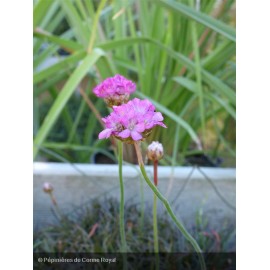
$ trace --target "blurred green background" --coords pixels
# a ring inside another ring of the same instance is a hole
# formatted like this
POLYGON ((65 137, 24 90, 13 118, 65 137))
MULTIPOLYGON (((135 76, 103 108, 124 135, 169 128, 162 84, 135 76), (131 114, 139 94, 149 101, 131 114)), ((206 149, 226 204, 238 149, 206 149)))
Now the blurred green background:
MULTIPOLYGON (((236 71, 235 64, 236 37, 235 30, 235 1, 225 0, 221 1, 165 0, 103 0, 99 1, 81 0, 39 0, 34 2, 33 26, 34 36, 34 61, 33 66, 34 98, 34 160, 86 163, 92 162, 111 163, 116 160, 113 153, 114 147, 109 140, 98 140, 98 134, 103 128, 99 119, 109 113, 103 101, 96 98, 92 92, 93 87, 105 79, 118 73, 137 83, 137 90, 132 97, 147 98, 154 103, 158 111, 162 112, 167 129, 157 127, 142 145, 144 149, 153 139, 164 144, 165 156, 161 164, 177 166, 196 163, 202 166, 235 166, 235 119, 236 115, 235 84, 236 71)), ((135 163, 133 148, 126 146, 123 158, 128 162, 135 163)))

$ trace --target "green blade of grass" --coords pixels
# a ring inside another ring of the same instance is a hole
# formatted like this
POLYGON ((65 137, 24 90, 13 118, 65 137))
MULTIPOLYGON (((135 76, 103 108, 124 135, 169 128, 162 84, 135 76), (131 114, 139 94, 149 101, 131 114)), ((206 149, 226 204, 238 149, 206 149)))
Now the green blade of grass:
POLYGON ((189 79, 185 77, 174 77, 173 80, 174 81, 186 88, 192 92, 196 94, 197 94, 197 92, 196 83, 190 79, 189 79))
MULTIPOLYGON (((84 21, 87 21, 88 19, 88 18, 85 7, 84 6, 84 2, 87 2, 84 0, 75 0, 75 3, 78 8, 78 10, 80 13, 80 14, 84 21)), ((87 28, 88 26, 90 31, 90 25, 87 25, 87 28)))
MULTIPOLYGON (((91 113, 89 117, 88 122, 86 125, 83 138, 83 143, 86 145, 92 145, 94 142, 93 137, 96 129, 95 129, 98 124, 100 126, 101 124, 97 119, 94 113, 91 113)), ((103 105, 104 100, 98 99, 95 104, 96 104, 96 109, 100 111, 103 105)), ((98 128, 100 128, 99 126, 98 128)))
POLYGON ((83 22, 83 21, 76 9, 73 2, 70 0, 59 0, 63 9, 67 16, 67 18, 70 24, 73 29, 75 35, 77 39, 82 44, 86 47, 87 46, 87 42, 89 38, 90 34, 87 27, 86 26, 83 22))
POLYGON ((38 151, 38 147, 41 145, 48 134, 53 125, 59 116, 62 110, 66 104, 76 87, 92 66, 97 62, 100 57, 104 55, 103 51, 98 49, 94 49, 92 53, 86 56, 82 62, 73 73, 58 96, 47 115, 35 138, 34 143, 34 152, 33 154, 34 160, 36 156, 38 151))
POLYGON ((222 99, 215 94, 211 93, 210 92, 207 96, 211 101, 216 103, 223 107, 235 120, 236 118, 236 112, 234 108, 230 106, 227 102, 222 99))
POLYGON ((56 1, 46 1, 48 2, 52 2, 52 3, 48 10, 44 13, 42 14, 43 18, 41 22, 38 26, 39 28, 46 29, 50 28, 54 23, 53 21, 55 21, 56 25, 60 24, 59 23, 59 18, 63 16, 63 14, 59 8, 59 3, 56 1))
MULTIPOLYGON (((46 32, 50 32, 48 33, 55 31, 55 30, 62 21, 64 18, 64 14, 60 8, 59 12, 53 12, 53 15, 55 16, 50 16, 51 14, 51 10, 54 11, 55 11, 55 7, 57 8, 58 6, 53 4, 50 9, 50 14, 46 14, 42 22, 39 26, 34 29, 34 32, 41 32, 46 30, 46 32)), ((42 47, 44 44, 44 40, 41 40, 37 38, 34 35, 34 56, 36 59, 36 55, 39 55, 41 50, 42 51, 44 50, 44 46, 42 49, 42 47)), ((67 31, 69 32, 73 35, 71 30, 67 31)), ((57 2, 54 3, 58 4, 57 2)))
MULTIPOLYGON (((125 46, 132 45, 135 43, 142 43, 146 42, 152 43, 159 47, 161 50, 165 50, 171 57, 180 62, 184 64, 187 68, 193 72, 195 72, 195 66, 194 62, 189 59, 185 56, 164 45, 160 42, 156 40, 146 37, 138 37, 134 38, 127 38, 114 41, 110 41, 98 44, 98 47, 105 50, 111 50, 119 46, 125 46)), ((233 105, 237 104, 236 103, 236 96, 234 90, 232 89, 218 78, 202 68, 201 70, 202 74, 202 79, 213 88, 217 91, 219 91, 228 98, 233 105)))
MULTIPOLYGON (((214 93, 206 93, 206 98, 207 98, 213 102, 218 104, 224 108, 235 120, 236 117, 236 113, 234 108, 227 103, 229 102, 227 102, 214 93)), ((197 94, 197 92, 196 83, 193 81, 187 78, 183 77, 174 77, 173 80, 187 89, 196 94, 197 94)))
POLYGON ((226 40, 226 41, 222 43, 218 46, 202 60, 202 66, 206 69, 210 71, 213 70, 217 70, 221 64, 227 63, 228 60, 235 56, 235 51, 236 47, 234 43, 231 42, 226 40))
POLYGON ((68 50, 69 52, 73 52, 78 50, 82 50, 83 48, 83 46, 75 41, 69 40, 59 37, 56 36, 46 32, 34 31, 34 37, 38 38, 45 41, 49 41, 60 46, 64 49, 68 50))
MULTIPOLYGON (((111 21, 112 26, 113 24, 114 34, 114 39, 118 39, 122 38, 126 36, 125 17, 125 11, 127 8, 126 3, 129 1, 121 0, 116 0, 118 1, 114 1, 112 6, 113 8, 113 17, 111 21)), ((120 47, 115 50, 115 54, 117 57, 122 56, 126 57, 126 48, 124 47, 120 47)))
POLYGON ((52 78, 49 78, 46 80, 37 85, 34 85, 34 91, 33 95, 34 97, 38 97, 38 96, 46 91, 52 86, 53 86, 57 83, 63 80, 66 80, 69 75, 69 73, 67 72, 63 72, 58 74, 52 78))
POLYGON ((125 59, 116 57, 115 56, 114 61, 117 67, 118 66, 123 67, 127 70, 129 70, 139 74, 139 72, 141 72, 141 70, 139 70, 138 66, 136 65, 134 65, 134 61, 128 61, 128 59, 125 59))
MULTIPOLYGON (((140 83, 140 87, 143 88, 143 69, 140 57, 139 49, 139 45, 137 44, 136 43, 133 47, 134 52, 135 56, 136 65, 139 78, 140 83)), ((132 37, 136 37, 136 32, 135 23, 132 17, 132 11, 130 6, 127 11, 128 20, 130 32, 132 37)), ((121 57, 122 59, 122 56, 121 57)), ((134 67, 134 64, 133 65, 134 67)))
POLYGON ((34 8, 33 17, 33 28, 34 28, 39 25, 42 21, 44 17, 44 16, 50 7, 53 2, 53 1, 44 0, 40 0, 35 4, 34 8))
POLYGON ((96 38, 97 29, 98 25, 98 21, 100 17, 101 12, 105 5, 106 1, 107 0, 101 0, 94 18, 91 34, 90 38, 87 45, 87 51, 89 54, 92 50, 93 49, 96 38))
MULTIPOLYGON (((68 132, 72 129, 73 123, 72 114, 70 112, 68 107, 66 106, 65 106, 62 111, 62 113, 61 115, 66 127, 67 132, 68 132)), ((54 101, 57 98, 58 92, 57 88, 55 87, 51 87, 49 90, 50 93, 54 101)), ((77 135, 75 139, 76 139, 76 143, 79 143, 79 139, 78 134, 75 135, 77 135)))
POLYGON ((113 160, 117 162, 117 160, 115 156, 108 151, 107 151, 102 148, 98 148, 94 146, 93 147, 86 145, 81 145, 65 143, 54 143, 46 142, 42 144, 42 147, 47 148, 63 150, 83 151, 89 152, 91 153, 96 152, 98 152, 97 151, 105 155, 113 160))
MULTIPOLYGON (((87 104, 86 103, 84 99, 82 99, 75 118, 73 124, 72 123, 70 130, 69 128, 69 133, 67 142, 70 143, 72 142, 74 138, 77 134, 76 131, 79 125, 80 119, 81 121, 82 116, 87 104)), ((89 87, 86 91, 87 96, 89 93, 89 87)))
MULTIPOLYGON (((177 156, 180 140, 180 130, 181 126, 177 123, 175 133, 175 135, 173 147, 172 160, 172 164, 171 162, 172 167, 176 166, 177 161, 176 163, 177 156)), ((183 108, 179 114, 179 117, 183 117, 192 102, 193 102, 195 98, 195 96, 192 96, 185 104, 184 108, 183 108)))
POLYGON ((63 69, 73 68, 77 63, 80 60, 86 55, 86 52, 84 51, 79 51, 77 52, 61 61, 45 69, 35 73, 34 74, 33 80, 34 84, 38 83, 45 79, 49 78, 53 75, 56 75, 60 70, 62 73, 63 69))
POLYGON ((203 13, 196 11, 193 9, 189 7, 184 4, 174 1, 168 0, 155 0, 154 3, 159 4, 165 7, 174 12, 182 14, 206 26, 226 37, 231 40, 231 41, 236 42, 236 36, 235 29, 227 25, 222 22, 215 19, 203 13))
MULTIPOLYGON (((202 142, 204 146, 204 144, 206 140, 206 130, 204 104, 204 94, 202 84, 201 65, 200 54, 197 36, 197 29, 196 25, 194 21, 191 21, 191 32, 193 48, 194 53, 195 57, 195 64, 196 84, 199 102, 199 107, 201 124, 202 132, 202 142)), ((190 6, 193 6, 193 0, 189 0, 190 6)))
POLYGON ((40 123, 39 103, 38 98, 34 98, 33 101, 33 131, 34 137, 38 131, 40 123))
POLYGON ((58 47, 57 45, 50 45, 39 54, 35 56, 34 60, 33 65, 34 70, 43 63, 47 59, 57 51, 58 47))

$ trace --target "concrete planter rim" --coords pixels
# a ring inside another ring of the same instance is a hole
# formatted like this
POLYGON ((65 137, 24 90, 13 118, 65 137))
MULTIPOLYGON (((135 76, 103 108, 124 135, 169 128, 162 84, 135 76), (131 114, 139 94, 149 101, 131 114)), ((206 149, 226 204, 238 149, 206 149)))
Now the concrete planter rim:
MULTIPOLYGON (((69 164, 65 163, 45 162, 33 162, 33 171, 34 175, 54 175, 77 176, 81 175, 90 176, 105 176, 118 177, 118 164, 107 164, 109 165, 101 164, 81 164, 77 163, 69 164)), ((235 181, 236 175, 236 168, 220 168, 204 167, 200 167, 200 170, 204 172, 206 175, 214 180, 228 180, 235 181)), ((177 178, 185 178, 191 171, 195 167, 183 167, 159 166, 158 170, 160 179, 161 178, 174 176, 173 177, 177 178)), ((126 177, 131 177, 131 178, 139 176, 140 173, 139 166, 135 165, 123 165, 123 176, 126 177)), ((199 170, 195 168, 193 172, 192 178, 201 179, 205 178, 199 170)), ((154 167, 148 165, 145 170, 152 174, 153 168, 154 167)))

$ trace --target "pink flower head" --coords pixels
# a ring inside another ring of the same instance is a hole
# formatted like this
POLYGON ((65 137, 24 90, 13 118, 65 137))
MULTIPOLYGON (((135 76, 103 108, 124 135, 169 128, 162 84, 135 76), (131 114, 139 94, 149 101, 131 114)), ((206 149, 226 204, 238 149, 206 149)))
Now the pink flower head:
POLYGON ((93 89, 94 94, 98 97, 103 98, 109 107, 116 106, 120 105, 127 102, 129 98, 130 94, 134 92, 136 88, 136 84, 122 76, 118 74, 113 77, 108 78, 98 85, 93 89))
POLYGON ((150 133, 154 127, 158 125, 166 128, 163 122, 163 115, 159 112, 155 112, 155 106, 148 100, 141 100, 135 97, 134 99, 125 104, 118 106, 113 106, 113 112, 107 117, 102 119, 104 123, 106 128, 99 135, 99 139, 109 138, 110 136, 114 136, 123 141, 129 143, 133 143, 133 141, 139 141, 147 137, 150 133))

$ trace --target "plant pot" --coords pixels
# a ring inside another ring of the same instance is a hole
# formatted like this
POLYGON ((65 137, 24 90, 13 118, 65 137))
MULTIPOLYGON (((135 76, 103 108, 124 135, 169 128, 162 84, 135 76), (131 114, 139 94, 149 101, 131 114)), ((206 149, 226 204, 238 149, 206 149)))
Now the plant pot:
MULTIPOLYGON (((235 168, 213 168, 175 167, 172 173, 172 167, 164 167, 160 166, 158 169, 159 175, 159 181, 158 188, 167 198, 176 214, 183 222, 187 228, 191 228, 199 217, 204 218, 213 229, 223 226, 224 223, 235 225, 235 168)), ((35 162, 33 167, 34 169, 34 230, 38 230, 56 222, 57 221, 52 212, 52 203, 48 194, 43 192, 43 182, 49 182, 53 185, 54 189, 53 193, 60 209, 65 213, 70 213, 75 209, 95 198, 100 198, 111 197, 119 200, 118 165, 67 164, 59 163, 49 163, 35 162)), ((143 204, 150 209, 153 201, 153 193, 144 180, 140 178, 140 172, 137 166, 130 166, 126 165, 122 167, 125 187, 125 202, 141 203, 142 194, 141 187, 143 187, 143 195, 144 199, 143 204)), ((159 200, 158 209, 160 214, 166 213, 165 209, 159 200)), ((152 166, 145 166, 151 180, 153 173, 152 166)))

